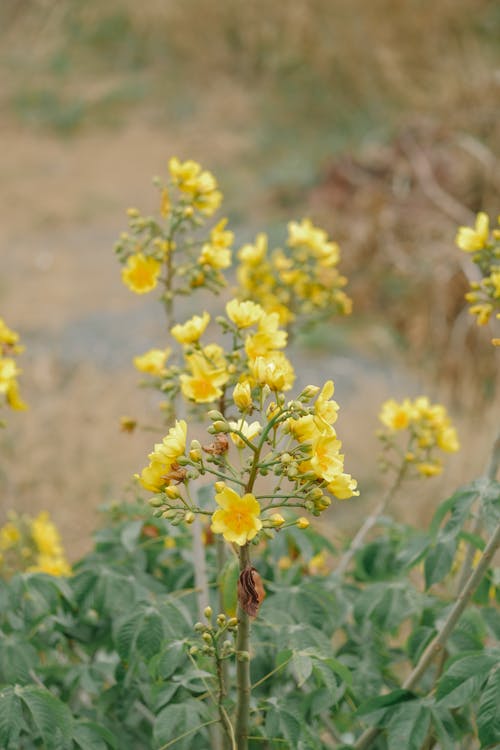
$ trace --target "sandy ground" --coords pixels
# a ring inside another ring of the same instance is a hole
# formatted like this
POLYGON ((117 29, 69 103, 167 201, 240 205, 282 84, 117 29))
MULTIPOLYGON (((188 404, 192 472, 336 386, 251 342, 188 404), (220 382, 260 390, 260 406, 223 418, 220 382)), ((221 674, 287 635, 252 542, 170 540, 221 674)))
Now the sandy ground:
MULTIPOLYGON (((218 173, 235 175, 230 165, 243 164, 252 155, 245 129, 234 119, 226 127, 212 128, 210 139, 194 124, 170 132, 147 123, 135 123, 116 131, 84 133, 67 141, 7 125, 2 132, 2 159, 0 167, 0 246, 2 269, 0 284, 0 315, 20 333, 27 348, 21 359, 23 395, 31 406, 27 413, 8 414, 8 428, 1 433, 0 480, 2 516, 11 508, 32 513, 48 508, 60 528, 72 560, 89 548, 91 533, 98 523, 97 507, 108 501, 133 496, 129 478, 142 467, 158 433, 141 430, 130 436, 119 431, 119 418, 126 413, 151 424, 155 415, 152 393, 137 388, 138 376, 131 364, 132 357, 154 345, 163 345, 165 333, 161 312, 152 299, 133 296, 121 283, 119 267, 112 251, 114 241, 125 225, 124 209, 133 204, 147 210, 156 198, 150 177, 164 170, 169 155, 197 158, 218 173)), ((374 434, 379 403, 391 395, 415 394, 426 386, 395 359, 364 357, 358 350, 349 355, 315 351, 305 355, 296 349, 292 356, 303 363, 301 379, 308 383, 334 377, 341 406, 340 435, 344 440, 347 470, 359 478, 364 497, 331 513, 333 528, 351 529, 374 501, 374 482, 377 446, 374 434)), ((482 445, 488 441, 494 425, 485 420, 475 438, 476 447, 451 460, 446 477, 428 483, 417 492, 418 504, 401 499, 400 514, 410 518, 427 517, 440 494, 482 470, 482 445)), ((473 414, 461 419, 463 430, 470 434, 473 414)), ((241 216, 247 208, 233 199, 241 216)), ((244 121, 245 104, 237 110, 244 121)))

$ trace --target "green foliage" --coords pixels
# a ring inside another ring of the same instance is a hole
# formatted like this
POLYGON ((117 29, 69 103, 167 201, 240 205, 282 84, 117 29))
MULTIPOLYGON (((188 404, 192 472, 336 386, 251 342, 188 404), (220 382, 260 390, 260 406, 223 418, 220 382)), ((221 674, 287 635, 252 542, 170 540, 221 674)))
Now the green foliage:
MULTIPOLYGON (((448 641, 441 668, 437 660, 414 690, 403 689, 403 682, 441 626, 454 602, 454 558, 441 551, 465 538, 475 549, 484 546, 480 536, 463 531, 478 501, 491 513, 500 495, 498 482, 464 487, 439 507, 428 534, 383 518, 377 534, 358 550, 349 576, 344 581, 333 575, 311 575, 307 564, 314 555, 337 553, 331 543, 313 530, 284 529, 261 553, 258 565, 268 593, 252 626, 252 695, 250 748, 295 748, 325 750, 333 731, 341 747, 354 747, 364 728, 376 728, 379 750, 420 749, 433 740, 442 750, 451 750, 462 740, 473 737, 486 750, 500 742, 498 618, 493 573, 487 574, 488 588, 463 614, 448 641), (290 561, 284 568, 278 564, 284 557, 290 561)), ((0 584, 0 747, 11 750, 45 747, 49 750, 116 750, 120 747, 205 750, 213 740, 212 730, 219 720, 216 708, 217 680, 213 653, 193 627, 197 618, 189 537, 178 528, 168 530, 163 520, 146 518, 138 505, 114 509, 104 528, 97 532, 94 549, 76 565, 74 576, 64 579, 41 574, 22 574, 0 584)), ((207 550, 214 601, 220 592, 230 617, 234 604, 237 568, 231 559, 216 581, 215 550, 210 545, 207 550)), ((235 670, 234 648, 226 645, 224 653, 230 678, 235 670)), ((229 717, 234 710, 235 695, 230 689, 222 704, 229 717)), ((221 641, 232 636, 222 620, 221 641)))

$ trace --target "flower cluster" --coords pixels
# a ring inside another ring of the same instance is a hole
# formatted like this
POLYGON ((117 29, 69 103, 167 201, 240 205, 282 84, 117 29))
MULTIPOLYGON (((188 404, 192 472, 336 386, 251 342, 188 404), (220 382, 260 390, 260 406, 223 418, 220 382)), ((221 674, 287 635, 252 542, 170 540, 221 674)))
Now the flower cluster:
POLYGON ((128 210, 129 232, 124 232, 114 248, 123 266, 122 280, 130 290, 138 294, 145 294, 162 285, 164 301, 169 302, 175 294, 190 294, 193 289, 204 286, 216 292, 226 284, 221 271, 231 265, 231 247, 234 237, 232 232, 226 229, 227 219, 221 219, 202 239, 197 234, 207 217, 211 217, 220 206, 222 199, 215 177, 193 160, 182 162, 173 157, 168 164, 169 178, 166 183, 159 178, 154 181, 160 192, 157 216, 143 216, 135 207, 128 210))
POLYGON ((292 221, 288 225, 287 251, 277 248, 268 254, 268 236, 263 233, 259 234, 253 244, 246 244, 238 252, 239 265, 237 271, 241 298, 258 301, 266 311, 278 313, 281 324, 286 325, 300 316, 322 315, 329 316, 333 313, 350 314, 352 302, 343 290, 348 280, 339 273, 337 266, 340 260, 340 250, 337 243, 330 241, 325 231, 313 225, 309 219, 303 219, 300 223, 292 221))
POLYGON ((150 463, 137 478, 143 486, 157 495, 150 501, 157 515, 169 519, 176 525, 182 522, 191 523, 197 514, 210 517, 212 532, 239 546, 273 536, 279 529, 295 526, 302 530, 310 525, 306 516, 297 517, 288 511, 299 509, 317 516, 331 505, 332 498, 345 499, 358 494, 355 480, 344 472, 344 458, 334 426, 339 406, 332 399, 334 388, 332 380, 322 387, 307 386, 295 400, 287 401, 284 394, 287 384, 283 383, 281 388, 253 378, 237 382, 233 389, 232 400, 226 404, 227 415, 216 409, 209 410, 211 442, 205 445, 194 439, 186 449, 186 422, 177 422, 149 456, 150 463), (191 481, 205 476, 214 478, 213 503, 203 504, 191 497, 191 481), (259 417, 250 423, 246 418, 251 415, 259 417))
MULTIPOLYGON (((490 223, 488 215, 481 211, 477 216, 474 228, 466 227, 460 227, 457 234, 456 243, 460 249, 470 254, 473 261, 480 269, 482 278, 478 281, 471 282, 470 290, 466 295, 466 299, 470 304, 469 312, 476 317, 478 325, 486 325, 495 312, 496 318, 500 320, 500 227, 490 231, 490 223)), ((495 338, 491 341, 495 346, 500 346, 500 338, 495 338)), ((497 221, 500 225, 500 215, 497 221)))
POLYGON ((71 574, 71 568, 66 558, 59 533, 47 512, 43 511, 35 518, 11 513, 9 519, 0 529, 0 572, 3 577, 7 577, 18 571, 41 572, 56 576, 66 576, 71 574))
POLYGON ((19 343, 19 335, 8 327, 0 317, 0 395, 2 402, 6 404, 11 408, 15 410, 23 410, 27 408, 26 404, 22 400, 19 393, 18 377, 21 372, 16 361, 15 356, 23 351, 23 347, 19 343))
POLYGON ((413 400, 406 398, 400 403, 390 399, 382 405, 379 418, 386 429, 378 432, 384 446, 383 468, 388 468, 397 464, 398 468, 402 466, 405 470, 414 467, 419 475, 427 477, 438 475, 442 472, 443 464, 439 455, 440 451, 450 453, 459 451, 459 444, 457 435, 444 406, 439 404, 431 404, 427 397, 421 396, 413 400), (406 443, 402 448, 396 441, 396 433, 405 433, 406 443))

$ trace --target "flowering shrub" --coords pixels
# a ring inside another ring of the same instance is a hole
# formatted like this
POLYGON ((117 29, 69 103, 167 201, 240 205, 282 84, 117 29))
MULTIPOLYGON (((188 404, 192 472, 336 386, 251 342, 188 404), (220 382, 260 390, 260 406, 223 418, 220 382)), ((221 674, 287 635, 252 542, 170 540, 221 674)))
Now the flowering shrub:
MULTIPOLYGON (((236 252, 239 289, 216 315, 202 307, 179 320, 175 301, 181 294, 197 296, 200 288, 217 294, 225 285, 235 239, 224 218, 208 230, 204 227, 223 201, 215 177, 195 162, 171 159, 167 181, 158 180, 160 216, 151 218, 129 209, 130 230, 116 245, 124 282, 135 294, 158 292, 167 317, 168 340, 134 359, 135 366, 161 395, 165 426, 136 480, 139 496, 149 492, 149 502, 110 508, 107 525, 97 533, 94 550, 74 565, 71 578, 48 575, 41 563, 1 584, 0 745, 6 748, 122 748, 245 750, 257 748, 417 750, 471 746, 489 749, 500 743, 497 701, 500 688, 498 662, 500 579, 492 563, 500 542, 500 435, 496 440, 484 477, 461 488, 438 506, 428 531, 397 523, 387 513, 407 478, 430 480, 443 470, 444 456, 460 449, 456 431, 445 409, 424 396, 386 401, 380 409, 383 470, 394 473, 383 498, 341 549, 314 526, 331 505, 359 495, 356 480, 345 470, 332 380, 298 389, 286 346, 297 325, 351 310, 338 269, 338 247, 308 219, 289 224, 288 250, 268 254, 265 234, 236 252)), ((482 217, 474 230, 460 230, 458 241, 470 251, 491 254, 478 259, 491 277, 494 250, 482 217)), ((43 514, 28 527, 37 555, 62 553, 57 535, 43 514)), ((14 548, 21 536, 20 521, 12 519, 0 533, 1 543, 14 548)), ((137 420, 124 416, 121 428, 132 431, 137 420)))

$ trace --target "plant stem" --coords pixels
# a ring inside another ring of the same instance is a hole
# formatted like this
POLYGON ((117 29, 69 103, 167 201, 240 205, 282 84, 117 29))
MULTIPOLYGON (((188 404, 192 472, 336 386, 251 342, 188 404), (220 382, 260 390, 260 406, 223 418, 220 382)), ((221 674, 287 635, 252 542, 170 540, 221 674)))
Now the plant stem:
POLYGON ((398 490, 404 478, 407 468, 407 462, 403 461, 393 484, 383 499, 375 509, 373 513, 367 518, 356 534, 350 546, 344 554, 335 570, 335 574, 341 578, 346 572, 357 551, 362 547, 365 538, 367 534, 376 524, 380 518, 398 490))
MULTIPOLYGON (((250 625, 249 615, 243 609, 239 602, 237 614, 238 622, 237 639, 236 643, 237 657, 236 669, 237 691, 236 726, 236 742, 237 750, 248 750, 248 727, 251 686, 250 679, 249 645, 250 625)), ((250 565, 249 547, 246 543, 239 551, 240 571, 242 571, 250 565)))
MULTIPOLYGON (((456 624, 481 581, 493 557, 500 545, 500 524, 498 524, 483 553, 477 567, 473 570, 441 628, 439 632, 426 648, 415 667, 402 686, 405 690, 413 690, 438 653, 443 649, 456 624)), ((353 747, 357 750, 366 750, 381 731, 378 727, 373 727, 363 733, 353 747)))

